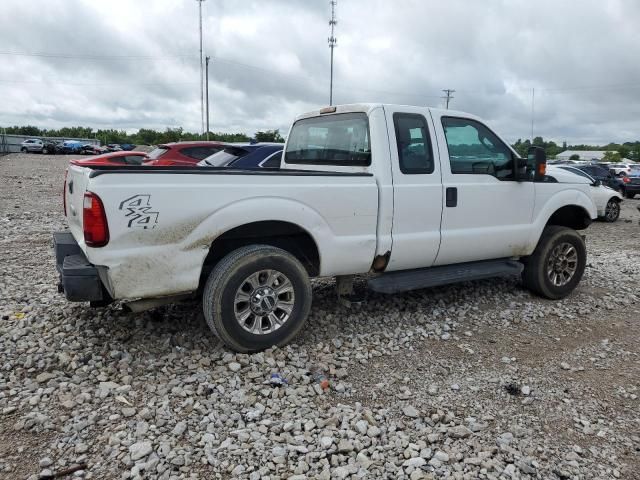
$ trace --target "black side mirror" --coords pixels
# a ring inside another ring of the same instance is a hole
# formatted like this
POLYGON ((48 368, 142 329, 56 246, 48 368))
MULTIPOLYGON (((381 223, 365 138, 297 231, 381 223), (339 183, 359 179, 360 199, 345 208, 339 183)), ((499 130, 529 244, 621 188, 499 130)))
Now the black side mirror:
POLYGON ((542 182, 546 174, 546 154, 543 148, 536 146, 531 146, 528 151, 527 163, 528 171, 533 172, 533 182, 542 182))
POLYGON ((596 187, 598 187, 602 185, 602 184, 601 180, 597 179, 595 179, 592 185, 596 187))

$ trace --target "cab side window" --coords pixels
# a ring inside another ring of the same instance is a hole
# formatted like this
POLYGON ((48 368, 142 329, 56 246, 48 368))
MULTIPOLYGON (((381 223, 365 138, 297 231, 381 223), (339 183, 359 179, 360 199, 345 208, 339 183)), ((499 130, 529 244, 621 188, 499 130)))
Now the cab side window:
POLYGON ((513 172, 514 158, 512 151, 492 132, 484 125, 474 120, 454 117, 442 117, 442 123, 448 147, 451 170, 452 174, 484 174, 491 175, 501 180, 508 180, 514 178, 513 172))
POLYGON ((417 114, 394 113, 393 117, 396 137, 399 161, 399 166, 402 173, 407 174, 429 174, 434 172, 434 164, 429 132, 425 118, 421 115, 417 114))

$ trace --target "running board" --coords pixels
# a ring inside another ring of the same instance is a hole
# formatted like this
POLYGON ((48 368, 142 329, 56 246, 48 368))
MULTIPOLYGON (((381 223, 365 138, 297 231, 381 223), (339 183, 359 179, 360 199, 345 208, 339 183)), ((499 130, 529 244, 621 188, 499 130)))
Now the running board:
POLYGON ((524 268, 523 264, 517 261, 506 259, 494 260, 464 263, 419 269, 385 273, 368 281, 369 288, 376 292, 389 294, 406 291, 440 286, 465 281, 478 280, 501 276, 519 275, 524 268))

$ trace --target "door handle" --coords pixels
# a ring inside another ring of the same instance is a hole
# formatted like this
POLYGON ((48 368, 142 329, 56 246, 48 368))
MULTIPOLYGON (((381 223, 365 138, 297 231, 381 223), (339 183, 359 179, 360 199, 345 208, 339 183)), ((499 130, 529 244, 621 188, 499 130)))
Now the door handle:
POLYGON ((457 205, 457 187, 447 187, 446 190, 446 207, 456 207, 457 205))

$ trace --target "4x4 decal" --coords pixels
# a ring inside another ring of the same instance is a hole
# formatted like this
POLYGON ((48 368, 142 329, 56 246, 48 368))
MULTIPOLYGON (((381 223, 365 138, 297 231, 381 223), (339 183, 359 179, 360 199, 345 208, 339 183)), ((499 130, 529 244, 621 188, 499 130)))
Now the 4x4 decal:
POLYGON ((119 210, 126 211, 125 218, 129 218, 128 225, 129 228, 133 228, 154 229, 158 221, 159 212, 151 211, 150 195, 146 194, 139 194, 125 200, 120 203, 119 210))

